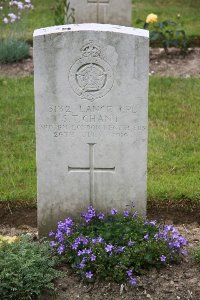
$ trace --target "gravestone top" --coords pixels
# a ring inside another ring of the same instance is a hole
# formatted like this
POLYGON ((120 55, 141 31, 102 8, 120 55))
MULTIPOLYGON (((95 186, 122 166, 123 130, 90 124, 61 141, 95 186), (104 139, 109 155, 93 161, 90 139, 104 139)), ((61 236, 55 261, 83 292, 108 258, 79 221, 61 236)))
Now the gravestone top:
POLYGON ((127 26, 131 26, 132 16, 132 0, 70 0, 70 4, 69 9, 66 13, 66 23, 71 23, 71 14, 75 20, 75 23, 94 23, 111 24, 115 24, 127 26))
POLYGON ((57 222, 69 216, 77 216, 90 205, 94 206, 97 211, 107 211, 113 208, 121 211, 134 202, 135 208, 139 214, 146 214, 147 143, 148 115, 148 100, 149 48, 148 31, 120 26, 103 24, 77 24, 38 29, 34 33, 34 72, 37 172, 38 228, 40 235, 45 235, 54 228, 57 222))
POLYGON ((115 33, 129 34, 141 37, 149 37, 149 31, 142 29, 136 28, 117 25, 106 24, 90 23, 85 23, 81 24, 70 24, 59 26, 55 26, 37 29, 34 32, 33 38, 34 37, 42 35, 46 35, 56 33, 63 33, 68 31, 69 32, 94 31, 100 31, 104 32, 111 31, 115 33))

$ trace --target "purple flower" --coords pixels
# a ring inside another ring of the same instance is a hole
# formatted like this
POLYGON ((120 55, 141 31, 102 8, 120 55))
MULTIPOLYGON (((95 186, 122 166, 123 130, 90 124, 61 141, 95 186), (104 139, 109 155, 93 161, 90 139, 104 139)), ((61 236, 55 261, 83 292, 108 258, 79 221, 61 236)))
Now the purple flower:
POLYGON ((129 277, 131 277, 133 272, 131 268, 130 270, 129 270, 126 272, 129 277))
POLYGON ((85 253, 85 251, 83 250, 79 250, 77 254, 79 256, 86 254, 85 253))
POLYGON ((100 243, 104 243, 104 242, 103 238, 99 236, 97 239, 97 242, 100 243))
POLYGON ((126 218, 127 217, 129 216, 129 211, 124 211, 123 214, 126 218))
POLYGON ((187 244, 187 240, 181 236, 179 238, 179 242, 184 246, 188 245, 187 244))
POLYGON ((91 271, 87 272, 86 271, 85 276, 86 278, 91 279, 93 275, 91 271))
POLYGON ((64 251, 64 246, 62 245, 57 249, 57 252, 60 256, 64 251))
POLYGON ((134 212, 132 217, 133 217, 134 220, 137 216, 137 212, 134 212))
POLYGON ((124 251, 125 247, 125 246, 121 247, 120 247, 115 250, 115 253, 120 253, 124 251))
POLYGON ((58 229, 55 236, 55 240, 56 238, 60 243, 64 242, 64 234, 59 230, 58 229))
POLYGON ((174 233, 178 234, 179 233, 177 229, 174 227, 173 226, 172 231, 173 235, 174 233))
POLYGON ((82 214, 82 215, 84 218, 86 223, 89 223, 92 219, 93 218, 94 218, 96 214, 94 209, 91 205, 89 208, 88 206, 88 209, 86 213, 82 214))
POLYGON ((50 237, 55 235, 56 234, 52 231, 50 231, 49 234, 50 237))
POLYGON ((78 266, 78 268, 82 269, 86 266, 85 265, 86 258, 84 257, 78 266))
POLYGON ((97 216, 99 220, 103 220, 105 216, 104 214, 100 212, 97 216))
POLYGON ((117 214, 117 211, 114 207, 111 211, 112 216, 113 215, 117 214))
POLYGON ((92 260, 90 261, 95 261, 96 260, 96 256, 93 254, 92 254, 90 259, 92 260))
POLYGON ((169 231, 173 228, 172 227, 171 225, 167 225, 164 227, 164 231, 169 231))
POLYGON ((98 239, 94 238, 93 237, 92 242, 95 246, 97 244, 97 240, 98 239))
POLYGON ((149 222, 150 225, 155 226, 156 224, 156 220, 153 220, 149 222))
POLYGON ((50 246, 53 248, 57 246, 55 245, 57 245, 55 241, 51 241, 53 242, 50 242, 50 246))
POLYGON ((86 248, 82 250, 79 250, 77 255, 79 256, 87 254, 91 254, 92 253, 92 249, 91 248, 87 249, 86 248))
POLYGON ((172 234, 172 238, 175 239, 179 238, 179 235, 175 233, 176 234, 172 234))
POLYGON ((131 247, 135 244, 133 243, 135 242, 131 241, 131 238, 128 243, 128 246, 131 247))
POLYGON ((74 223, 72 219, 68 217, 65 221, 65 225, 69 227, 71 227, 75 224, 74 223))
POLYGON ((160 260, 161 262, 165 262, 166 260, 166 256, 162 255, 161 257, 160 255, 160 260))
POLYGON ((88 239, 82 236, 81 236, 77 238, 76 238, 72 244, 71 247, 73 250, 77 250, 78 246, 82 243, 83 245, 87 245, 88 243, 88 239))
POLYGON ((133 286, 135 286, 137 283, 137 279, 134 277, 130 277, 129 283, 133 286))
POLYGON ((115 247, 111 244, 110 244, 106 246, 105 249, 107 253, 110 252, 112 252, 112 249, 115 247))
POLYGON ((149 235, 147 233, 144 237, 144 240, 148 240, 149 239, 149 235))

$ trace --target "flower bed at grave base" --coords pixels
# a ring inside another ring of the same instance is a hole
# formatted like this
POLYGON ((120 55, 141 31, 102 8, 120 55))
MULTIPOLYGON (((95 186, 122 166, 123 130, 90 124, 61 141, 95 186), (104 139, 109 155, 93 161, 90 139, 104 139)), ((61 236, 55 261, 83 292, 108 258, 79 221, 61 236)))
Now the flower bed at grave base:
POLYGON ((127 209, 123 214, 118 214, 116 209, 112 209, 109 215, 105 215, 103 212, 97 213, 93 207, 89 207, 87 211, 81 215, 84 221, 80 224, 74 222, 71 218, 58 222, 57 230, 49 234, 52 239, 51 246, 58 255, 65 261, 70 264, 75 271, 85 280, 91 282, 97 279, 106 279, 113 280, 120 283, 127 281, 132 285, 137 285, 136 275, 141 274, 143 269, 148 269, 153 266, 159 268, 171 262, 176 262, 180 261, 181 257, 188 253, 183 249, 187 244, 186 239, 180 235, 177 229, 170 225, 157 225, 155 221, 149 221, 138 216, 136 212, 127 209))

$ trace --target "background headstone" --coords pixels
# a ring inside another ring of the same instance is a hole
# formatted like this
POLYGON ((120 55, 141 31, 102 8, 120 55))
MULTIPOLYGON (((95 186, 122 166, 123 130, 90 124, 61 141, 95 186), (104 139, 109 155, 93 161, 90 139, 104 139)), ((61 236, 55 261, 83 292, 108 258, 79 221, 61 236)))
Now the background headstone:
POLYGON ((39 234, 44 235, 60 220, 69 215, 75 216, 92 204, 99 211, 109 210, 114 207, 119 210, 124 210, 133 203, 140 214, 146 214, 146 182, 147 160, 147 126, 148 104, 148 31, 111 25, 93 24, 76 25, 53 27, 36 30, 34 34, 35 99, 36 115, 37 164, 38 216, 39 234))
MULTIPOLYGON (((128 26, 131 26, 132 20, 132 0, 70 0, 70 9, 74 9, 75 22, 76 24, 81 23, 93 23, 112 24, 128 26)), ((66 23, 70 23, 70 21, 66 23)))

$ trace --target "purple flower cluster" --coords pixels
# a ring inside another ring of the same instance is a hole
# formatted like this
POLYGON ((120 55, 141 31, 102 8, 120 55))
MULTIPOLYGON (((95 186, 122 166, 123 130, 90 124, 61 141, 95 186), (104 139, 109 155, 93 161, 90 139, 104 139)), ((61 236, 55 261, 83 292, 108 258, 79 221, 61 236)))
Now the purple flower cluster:
POLYGON ((87 212, 86 212, 80 215, 84 218, 84 219, 86 223, 89 223, 96 215, 95 209, 91 206, 89 208, 88 206, 87 212))
POLYGON ((113 251, 116 253, 120 253, 124 252, 125 248, 126 248, 125 246, 117 247, 111 244, 109 244, 105 246, 105 251, 111 255, 112 255, 113 251))
POLYGON ((72 244, 71 247, 73 250, 77 250, 79 246, 80 245, 87 245, 89 241, 88 240, 87 238, 83 236, 80 236, 76 238, 72 244))
POLYGON ((55 233, 52 231, 50 231, 49 235, 50 237, 54 237, 54 241, 51 242, 50 245, 53 248, 57 248, 57 252, 60 256, 64 251, 66 246, 66 236, 70 236, 73 232, 73 228, 74 224, 73 220, 70 218, 68 218, 63 221, 58 222, 57 227, 57 229, 55 233))
POLYGON ((155 233, 154 239, 158 240, 162 240, 166 241, 170 249, 173 250, 174 253, 178 253, 184 255, 187 253, 183 250, 183 247, 187 245, 187 241, 184 237, 180 235, 177 229, 171 225, 165 225, 156 235, 155 233))
POLYGON ((137 283, 137 279, 133 276, 133 272, 131 269, 127 271, 127 275, 129 279, 129 283, 133 286, 135 286, 137 283))
POLYGON ((6 1, 2 4, 1 5, 3 6, 0 6, 0 11, 4 11, 4 9, 9 11, 10 12, 6 15, 4 15, 3 22, 4 24, 13 23, 21 18, 21 11, 25 9, 33 9, 33 4, 32 6, 31 0, 25 0, 17 1, 11 0, 13 1, 6 1), (11 12, 14 10, 15 13, 11 12))
MULTIPOLYGON (((137 252, 138 243, 148 244, 150 248, 153 241, 153 247, 156 241, 164 241, 167 249, 162 253, 158 252, 156 261, 164 264, 170 259, 176 257, 175 254, 179 254, 184 255, 183 247, 187 245, 186 239, 181 236, 176 228, 170 225, 159 227, 156 225, 156 221, 143 221, 139 218, 136 219, 136 213, 131 216, 130 211, 126 210, 122 214, 118 214, 117 210, 113 208, 110 213, 113 217, 109 216, 106 220, 103 212, 97 213, 93 207, 89 206, 86 211, 81 215, 84 220, 84 224, 76 226, 72 219, 68 218, 62 222, 58 222, 56 233, 52 231, 48 235, 54 239, 51 243, 51 247, 60 255, 64 253, 69 254, 72 263, 80 274, 86 279, 90 280, 94 278, 96 274, 100 274, 102 269, 102 264, 105 263, 102 270, 106 270, 109 259, 122 269, 124 273, 124 278, 128 277, 129 283, 133 286, 137 285, 137 280, 133 273, 133 269, 128 268, 135 267, 134 262, 131 258, 137 252), (119 242, 112 242, 116 239, 115 232, 115 217, 117 221, 117 234, 119 231, 119 242), (126 232, 127 226, 129 226, 128 220, 130 220, 130 225, 133 229, 126 232), (127 265, 128 258, 130 258, 130 266, 127 265), (126 260, 126 266, 122 264, 126 260), (120 225, 122 230, 119 230, 119 223, 120 225), (126 234, 123 235, 123 229, 126 234), (124 236, 122 239, 120 236, 124 236), (109 240, 110 235, 111 239, 109 240)), ((155 251, 155 247, 151 251, 155 251)))
POLYGON ((92 238, 92 243, 95 245, 99 243, 104 243, 104 242, 103 238, 99 236, 100 237, 94 238, 92 238))

